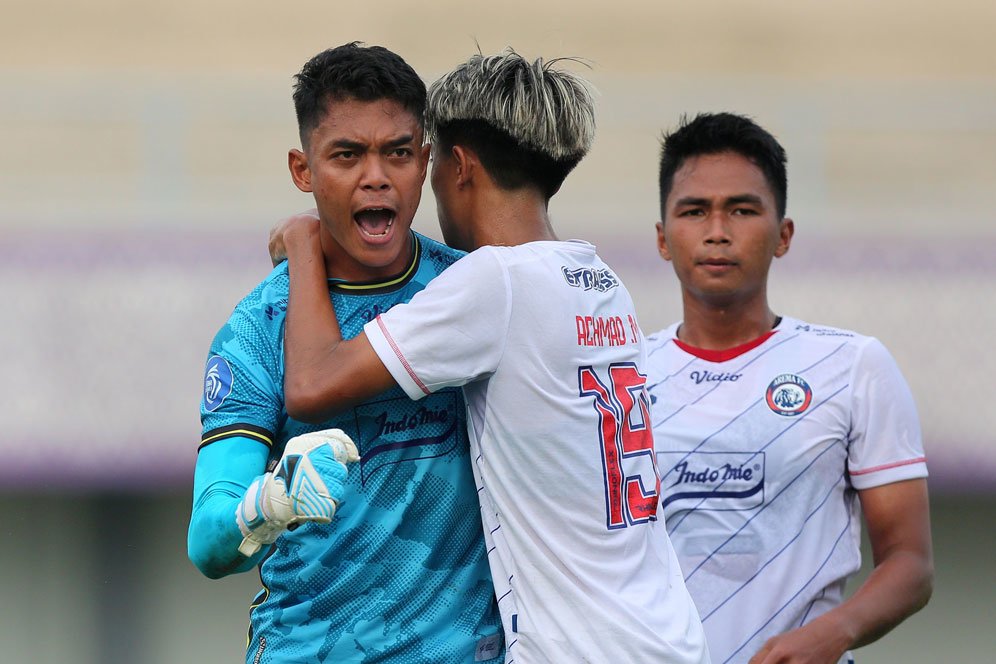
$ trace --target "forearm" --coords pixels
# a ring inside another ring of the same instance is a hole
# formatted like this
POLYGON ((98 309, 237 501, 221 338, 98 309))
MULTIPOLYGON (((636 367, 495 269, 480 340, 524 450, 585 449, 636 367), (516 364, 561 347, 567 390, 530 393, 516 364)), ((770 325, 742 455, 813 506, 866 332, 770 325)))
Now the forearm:
POLYGON ((822 617, 824 621, 837 627, 846 637, 850 647, 859 647, 874 642, 926 604, 932 592, 933 580, 933 562, 926 481, 922 479, 913 479, 864 490, 859 493, 873 553, 874 569, 865 581, 848 600, 822 617))
POLYGON ((925 606, 932 594, 933 576, 932 564, 929 558, 916 551, 895 551, 877 565, 859 589, 845 602, 819 619, 836 625, 849 642, 849 648, 857 648, 871 643, 879 639, 907 618, 925 606))
POLYGON ((201 572, 210 578, 217 578, 250 569, 257 563, 260 556, 247 557, 238 552, 243 537, 236 520, 236 509, 253 480, 264 472, 269 450, 266 446, 257 441, 244 438, 229 438, 202 447, 198 453, 194 475, 193 505, 188 533, 188 557, 201 572))
POLYGON ((331 358, 342 339, 340 328, 329 296, 326 271, 321 246, 316 236, 293 235, 287 238, 286 247, 289 265, 290 286, 287 316, 285 326, 285 374, 284 378, 285 406, 289 414, 296 419, 314 421, 329 414, 329 407, 322 408, 317 402, 328 392, 328 381, 335 367, 331 358))
POLYGON ((256 565, 261 554, 246 558, 238 550, 243 538, 235 519, 236 509, 245 491, 245 487, 231 482, 216 482, 199 497, 193 508, 188 534, 188 557, 205 576, 215 579, 250 569, 256 565))
POLYGON ((799 628, 771 638, 751 660, 751 664, 773 664, 787 662, 805 662, 815 664, 834 664, 846 650, 872 643, 925 605, 931 595, 933 579, 933 563, 926 482, 922 479, 913 479, 859 491, 875 564, 874 571, 847 601, 799 628))

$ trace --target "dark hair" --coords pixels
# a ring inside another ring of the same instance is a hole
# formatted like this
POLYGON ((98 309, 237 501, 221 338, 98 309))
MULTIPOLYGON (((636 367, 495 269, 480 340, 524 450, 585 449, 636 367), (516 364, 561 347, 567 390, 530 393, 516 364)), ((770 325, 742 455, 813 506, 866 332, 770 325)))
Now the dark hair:
POLYGON ((358 42, 352 42, 322 52, 310 59, 295 77, 293 98, 302 144, 306 144, 308 135, 323 119, 327 111, 329 101, 352 99, 368 102, 384 99, 395 101, 415 116, 420 126, 424 126, 426 95, 425 84, 411 66, 395 53, 381 46, 366 46, 358 42))
POLYGON ((482 120, 456 120, 435 126, 434 148, 447 152, 455 145, 465 146, 473 150, 490 176, 499 187, 508 191, 530 186, 538 187, 546 199, 551 198, 560 188, 567 176, 582 159, 584 154, 556 159, 538 150, 532 149, 518 142, 507 133, 482 120))
POLYGON ((682 118, 679 128, 663 137, 660 161, 659 183, 661 218, 665 216, 667 198, 672 188, 675 174, 689 158, 730 151, 739 154, 753 162, 763 173, 774 194, 779 219, 785 217, 787 194, 786 153, 774 136, 747 117, 729 113, 703 113, 689 121, 687 117, 682 118))

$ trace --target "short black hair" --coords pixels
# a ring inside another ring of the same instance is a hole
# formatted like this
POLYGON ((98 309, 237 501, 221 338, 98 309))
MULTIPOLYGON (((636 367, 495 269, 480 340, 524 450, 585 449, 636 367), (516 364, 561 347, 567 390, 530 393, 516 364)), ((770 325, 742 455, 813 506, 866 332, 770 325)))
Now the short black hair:
POLYGON ((425 84, 411 66, 395 53, 381 46, 366 46, 359 42, 351 42, 322 52, 311 58, 295 76, 293 98, 302 145, 306 145, 308 135, 324 118, 330 101, 353 99, 366 102, 384 99, 396 101, 416 118, 420 127, 424 127, 426 96, 425 84))
POLYGON ((496 185, 505 190, 514 190, 529 186, 537 187, 547 200, 557 192, 568 175, 582 159, 583 154, 556 159, 540 151, 523 145, 506 132, 482 120, 456 120, 435 126, 434 149, 447 152, 455 145, 463 145, 473 150, 496 185))
POLYGON ((784 219, 787 202, 787 190, 786 153, 774 136, 746 116, 729 113, 701 113, 690 120, 683 116, 679 128, 663 136, 660 160, 659 183, 661 219, 665 218, 667 198, 673 186, 674 175, 689 158, 726 152, 733 152, 741 155, 755 164, 763 173, 774 194, 778 216, 784 219))

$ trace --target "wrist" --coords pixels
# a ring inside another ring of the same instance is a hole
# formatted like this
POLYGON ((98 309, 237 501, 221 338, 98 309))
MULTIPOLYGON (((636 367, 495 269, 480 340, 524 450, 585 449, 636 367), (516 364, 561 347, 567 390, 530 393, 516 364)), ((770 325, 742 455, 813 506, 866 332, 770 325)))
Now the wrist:
POLYGON ((859 635, 851 620, 850 622, 839 610, 830 612, 813 621, 823 623, 824 633, 828 642, 833 644, 838 652, 842 654, 855 646, 859 635))
POLYGON ((273 487, 273 473, 267 473, 258 477, 252 482, 236 508, 235 515, 236 524, 244 537, 239 547, 239 552, 246 557, 251 557, 263 547, 273 543, 286 527, 287 523, 273 517, 271 502, 273 487))

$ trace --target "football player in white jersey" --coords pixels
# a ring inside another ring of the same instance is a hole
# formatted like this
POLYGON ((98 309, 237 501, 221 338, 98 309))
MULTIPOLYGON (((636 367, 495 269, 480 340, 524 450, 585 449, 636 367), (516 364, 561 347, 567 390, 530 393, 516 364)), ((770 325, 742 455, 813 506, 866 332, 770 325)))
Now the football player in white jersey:
POLYGON ((786 189, 785 152, 772 135, 747 118, 730 114, 705 114, 688 121, 664 139, 660 167, 661 222, 657 224, 659 253, 672 264, 682 287, 683 320, 648 338, 648 386, 662 487, 662 509, 690 591, 703 621, 714 663, 847 663, 852 649, 874 641, 925 605, 931 593, 933 570, 925 464, 918 418, 909 388, 887 350, 875 338, 775 315, 767 302, 767 278, 772 259, 789 251, 794 222, 785 217, 786 189), (860 568, 860 520, 863 513, 869 532, 876 568, 850 599, 843 600, 844 582, 860 568))
MULTIPOLYGON (((548 201, 591 146, 594 132, 593 102, 583 79, 508 50, 498 56, 475 56, 430 86, 426 120, 433 143, 432 181, 444 237, 449 245, 471 251, 409 302, 377 315, 354 340, 342 341, 330 306, 315 224, 287 223, 280 232, 290 261, 291 289, 285 341, 287 411, 297 418, 315 421, 397 384, 415 400, 446 386, 462 386, 467 400, 471 445, 491 566, 506 636, 507 661, 518 664, 574 662, 605 663, 708 662, 704 634, 658 512, 658 480, 645 384, 645 346, 627 290, 586 241, 558 241, 547 214, 548 201)), ((379 187, 378 173, 370 171, 369 186, 379 187)))

